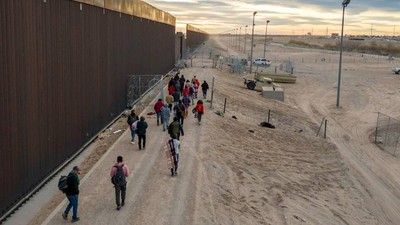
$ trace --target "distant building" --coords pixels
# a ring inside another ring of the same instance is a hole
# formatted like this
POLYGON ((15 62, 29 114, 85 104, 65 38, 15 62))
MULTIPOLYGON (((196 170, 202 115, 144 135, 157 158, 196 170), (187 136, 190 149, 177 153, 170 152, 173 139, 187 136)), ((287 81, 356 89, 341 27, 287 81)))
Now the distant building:
POLYGON ((335 39, 339 37, 339 33, 331 33, 331 38, 335 39))

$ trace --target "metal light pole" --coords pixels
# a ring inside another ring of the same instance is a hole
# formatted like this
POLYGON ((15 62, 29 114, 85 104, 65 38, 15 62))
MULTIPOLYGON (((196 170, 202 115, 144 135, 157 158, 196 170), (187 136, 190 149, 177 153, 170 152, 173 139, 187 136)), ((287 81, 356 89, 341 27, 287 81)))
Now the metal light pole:
POLYGON ((231 44, 233 47, 233 34, 234 30, 232 30, 231 39, 231 44))
POLYGON ((264 51, 263 58, 265 58, 266 53, 266 49, 267 35, 267 31, 268 25, 270 21, 271 20, 267 20, 266 23, 266 27, 265 38, 264 47, 264 51))
POLYGON ((246 44, 247 38, 246 40, 247 34, 247 29, 248 25, 246 25, 245 28, 245 32, 244 45, 244 52, 246 55, 246 46, 247 42, 246 44))
POLYGON ((238 36, 239 30, 238 32, 239 28, 236 28, 236 49, 238 46, 238 36))
POLYGON ((238 45, 237 41, 238 43, 238 28, 235 28, 236 32, 235 31, 236 36, 235 41, 235 47, 239 46, 238 45))
POLYGON ((238 46, 239 52, 240 50, 240 43, 241 29, 243 27, 239 27, 239 33, 238 46))
POLYGON ((344 19, 345 9, 350 2, 352 0, 344 0, 342 3, 343 8, 342 21, 341 39, 340 51, 339 66, 338 82, 337 97, 337 101, 336 106, 339 107, 340 105, 340 94, 341 78, 341 74, 342 60, 343 42, 344 23, 344 19))
POLYGON ((250 64, 250 73, 252 73, 253 55, 253 51, 254 35, 254 28, 255 22, 254 24, 255 16, 257 13, 257 11, 256 11, 254 12, 253 13, 253 17, 252 32, 251 48, 250 64))

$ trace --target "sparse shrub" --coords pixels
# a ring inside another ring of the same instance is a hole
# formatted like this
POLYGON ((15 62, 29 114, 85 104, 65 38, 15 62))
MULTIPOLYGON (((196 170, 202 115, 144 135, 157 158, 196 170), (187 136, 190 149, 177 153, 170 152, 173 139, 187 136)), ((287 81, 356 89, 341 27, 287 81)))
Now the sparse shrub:
MULTIPOLYGON (((383 44, 379 44, 375 41, 371 41, 370 43, 366 43, 357 41, 350 41, 346 40, 343 44, 343 51, 354 52, 383 55, 387 55, 400 56, 400 45, 395 45, 392 43, 383 44)), ((290 45, 294 45, 302 47, 323 49, 340 51, 340 40, 333 43, 327 43, 322 46, 315 45, 308 43, 304 41, 294 40, 290 40, 288 44, 290 45)))

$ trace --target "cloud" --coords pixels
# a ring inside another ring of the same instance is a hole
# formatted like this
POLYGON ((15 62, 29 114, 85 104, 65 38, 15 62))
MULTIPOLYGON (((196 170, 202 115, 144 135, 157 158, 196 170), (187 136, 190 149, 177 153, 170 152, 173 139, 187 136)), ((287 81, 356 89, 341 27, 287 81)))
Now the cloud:
MULTIPOLYGON (((341 0, 289 0, 285 1, 267 0, 211 0, 207 1, 197 0, 149 0, 148 3, 175 16, 177 20, 177 26, 180 27, 187 23, 199 26, 199 28, 210 33, 217 33, 252 24, 253 12, 257 11, 255 18, 255 33, 263 33, 265 30, 265 21, 269 19, 271 28, 268 28, 268 33, 275 34, 285 34, 301 33, 308 30, 313 30, 321 34, 325 34, 327 30, 334 32, 340 32, 341 24, 342 9, 341 0)), ((346 30, 356 33, 364 33, 369 34, 371 28, 371 24, 374 24, 375 30, 380 32, 393 33, 393 27, 397 25, 400 32, 400 14, 398 10, 400 9, 400 0, 367 0, 359 1, 353 0, 346 9, 345 20, 346 30)))

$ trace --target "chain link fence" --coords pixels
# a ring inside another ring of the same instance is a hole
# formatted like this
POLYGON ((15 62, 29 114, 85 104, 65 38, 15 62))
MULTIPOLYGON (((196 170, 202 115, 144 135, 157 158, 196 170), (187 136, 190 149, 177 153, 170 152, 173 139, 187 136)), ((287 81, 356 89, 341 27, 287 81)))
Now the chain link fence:
POLYGON ((143 98, 146 96, 146 98, 153 99, 156 95, 160 94, 162 88, 160 82, 164 76, 160 75, 129 75, 127 85, 127 108, 131 109, 135 106, 136 109, 145 108, 146 104, 143 98))
POLYGON ((377 123, 376 128, 375 141, 376 145, 377 145, 384 150, 394 155, 396 155, 397 150, 400 136, 400 121, 396 119, 390 117, 382 113, 378 112, 377 123))

